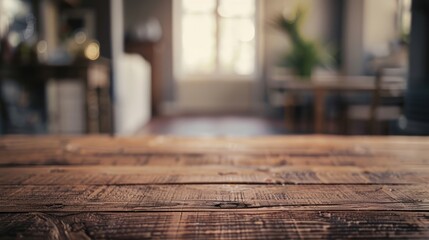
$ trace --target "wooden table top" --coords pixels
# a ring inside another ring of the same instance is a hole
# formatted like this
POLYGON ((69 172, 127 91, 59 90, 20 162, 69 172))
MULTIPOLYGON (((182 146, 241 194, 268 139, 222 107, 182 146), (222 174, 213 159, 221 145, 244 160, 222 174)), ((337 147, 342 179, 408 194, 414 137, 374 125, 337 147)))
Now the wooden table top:
POLYGON ((145 238, 168 239, 198 239, 325 238, 429 238, 429 138, 409 137, 355 137, 309 136, 236 138, 188 138, 153 136, 134 138, 112 138, 105 136, 71 137, 36 137, 12 136, 0 138, 0 238, 63 239, 140 239, 145 238))

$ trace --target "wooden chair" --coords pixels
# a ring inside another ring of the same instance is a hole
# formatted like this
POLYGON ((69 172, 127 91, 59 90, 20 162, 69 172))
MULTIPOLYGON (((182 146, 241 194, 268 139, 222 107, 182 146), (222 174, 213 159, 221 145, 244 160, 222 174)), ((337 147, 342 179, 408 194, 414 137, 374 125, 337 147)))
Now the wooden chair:
POLYGON ((288 69, 280 68, 276 68, 271 70, 269 79, 270 79, 268 89, 268 98, 269 104, 273 107, 284 107, 284 116, 285 126, 289 131, 294 132, 299 132, 307 130, 304 119, 309 117, 309 113, 305 111, 300 112, 297 110, 302 110, 306 108, 309 104, 302 99, 304 98, 302 92, 298 92, 288 91, 281 87, 278 87, 285 84, 285 82, 292 81, 295 79, 293 73, 288 69))
POLYGON ((405 80, 404 76, 394 76, 384 73, 388 71, 381 69, 376 73, 375 80, 375 88, 371 95, 372 99, 368 102, 363 104, 354 104, 346 106, 346 133, 349 133, 350 123, 353 121, 366 121, 368 133, 372 134, 376 134, 380 133, 380 128, 379 130, 380 123, 387 123, 390 121, 399 119, 402 110, 404 95, 404 88, 405 80))

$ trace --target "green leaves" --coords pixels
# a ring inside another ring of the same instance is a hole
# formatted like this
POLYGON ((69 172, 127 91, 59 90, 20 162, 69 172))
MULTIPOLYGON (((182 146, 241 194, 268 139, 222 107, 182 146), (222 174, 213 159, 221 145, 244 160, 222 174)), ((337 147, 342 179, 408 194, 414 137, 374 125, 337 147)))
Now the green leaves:
POLYGON ((288 53, 285 58, 285 65, 291 67, 295 70, 295 74, 302 77, 306 78, 310 78, 312 74, 313 69, 319 62, 318 50, 315 44, 311 42, 303 42, 299 44, 295 44, 291 52, 288 53))
POLYGON ((328 52, 320 46, 317 42, 305 39, 301 33, 301 26, 307 11, 303 7, 298 7, 295 12, 294 16, 290 18, 287 18, 282 15, 276 19, 276 25, 290 38, 292 45, 292 50, 283 58, 282 65, 292 68, 298 76, 307 79, 311 77, 313 69, 318 65, 323 65, 332 59, 328 52))

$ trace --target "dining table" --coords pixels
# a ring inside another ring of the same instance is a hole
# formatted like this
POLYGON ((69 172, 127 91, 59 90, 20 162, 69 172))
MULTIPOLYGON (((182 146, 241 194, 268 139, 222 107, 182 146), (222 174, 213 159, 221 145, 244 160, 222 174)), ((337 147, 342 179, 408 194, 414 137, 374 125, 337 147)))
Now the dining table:
POLYGON ((299 94, 303 92, 310 92, 313 96, 313 112, 314 118, 313 127, 314 133, 319 134, 326 133, 325 119, 326 109, 326 98, 329 93, 368 93, 372 94, 371 99, 368 99, 368 105, 372 105, 372 101, 377 90, 382 91, 394 92, 396 94, 403 94, 407 86, 405 79, 399 76, 385 76, 378 85, 376 76, 354 76, 332 75, 326 75, 318 76, 308 79, 301 79, 291 75, 274 75, 269 83, 269 90, 284 92, 287 94, 299 94))
POLYGON ((429 239, 429 137, 384 137, 311 135, 238 137, 224 136, 210 137, 148 136, 124 137, 101 135, 75 136, 23 136, 1 136, 0 141, 0 239, 342 239, 346 238, 359 239, 429 239))

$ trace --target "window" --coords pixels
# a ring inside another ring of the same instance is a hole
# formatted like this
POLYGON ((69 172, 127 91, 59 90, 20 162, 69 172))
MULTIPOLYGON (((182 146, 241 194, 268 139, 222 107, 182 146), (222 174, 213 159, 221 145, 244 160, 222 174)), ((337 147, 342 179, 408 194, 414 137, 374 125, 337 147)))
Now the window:
POLYGON ((255 9, 255 0, 181 0, 177 15, 176 22, 176 45, 175 45, 177 73, 182 76, 202 75, 221 76, 229 76, 234 75, 249 76, 255 74, 256 56, 255 9))
POLYGON ((399 0, 399 12, 398 10, 399 16, 399 30, 402 37, 406 37, 407 38, 410 33, 411 23, 411 0, 399 0))

